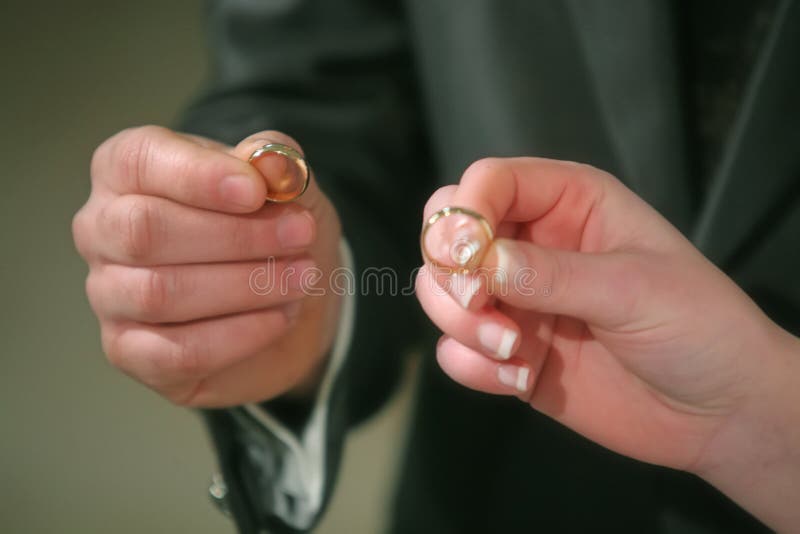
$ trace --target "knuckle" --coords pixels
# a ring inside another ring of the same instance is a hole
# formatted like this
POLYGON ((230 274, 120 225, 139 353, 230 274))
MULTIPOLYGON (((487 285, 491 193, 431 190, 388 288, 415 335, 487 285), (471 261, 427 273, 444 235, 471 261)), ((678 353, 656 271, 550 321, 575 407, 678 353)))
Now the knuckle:
POLYGON ((595 192, 595 194, 602 197, 606 188, 610 186, 618 186, 622 184, 620 180, 608 172, 587 163, 572 163, 577 170, 575 177, 578 182, 583 184, 590 190, 595 192))
POLYGON ((160 341, 156 343, 145 343, 135 342, 133 338, 127 335, 128 329, 123 322, 103 321, 101 325, 101 338, 102 348, 110 364, 121 371, 150 386, 156 388, 160 385, 178 383, 190 380, 196 380, 203 376, 204 370, 201 366, 204 354, 202 344, 191 342, 190 336, 172 334, 157 327, 153 332, 158 333, 160 341))
POLYGON ((198 408, 203 406, 201 396, 205 388, 205 380, 201 379, 195 381, 191 381, 187 384, 176 387, 164 389, 160 392, 164 398, 176 406, 184 408, 198 408))
POLYGON ((118 141, 112 145, 110 152, 111 165, 114 169, 117 179, 124 190, 129 191, 141 191, 141 178, 147 174, 152 164, 155 141, 164 134, 165 129, 158 126, 147 125, 126 130, 120 132, 118 141))
POLYGON ((551 254, 552 257, 550 278, 549 282, 545 280, 545 284, 548 284, 552 292, 567 299, 570 292, 571 282, 573 275, 573 267, 568 255, 562 254, 551 254))
POLYGON ((124 341, 124 330, 109 322, 103 322, 101 325, 101 345, 106 358, 112 366, 124 372, 130 372, 129 362, 125 348, 124 341))
POLYGON ((143 197, 121 197, 107 207, 102 216, 104 225, 110 236, 116 236, 120 253, 125 260, 133 262, 143 261, 151 255, 154 249, 158 215, 155 207, 143 197))
POLYGON ((251 255, 256 244, 256 230, 254 226, 258 222, 247 218, 237 218, 231 218, 231 227, 229 233, 230 239, 234 250, 237 256, 243 258, 251 255))
MULTIPOLYGON (((111 321, 102 321, 101 326, 101 344, 107 360, 113 367, 166 396, 167 390, 175 390, 168 385, 177 385, 188 382, 202 380, 203 369, 199 366, 203 355, 201 344, 187 343, 189 336, 172 336, 168 333, 156 330, 161 340, 157 343, 143 343, 135 341, 136 337, 128 336, 129 328, 128 323, 111 321)), ((184 392, 182 396, 177 394, 174 402, 191 401, 193 396, 184 392)))
POLYGON ((188 337, 185 337, 177 346, 172 355, 171 367, 175 371, 177 375, 183 378, 193 378, 203 373, 202 363, 204 359, 202 354, 203 350, 201 344, 194 342, 190 342, 188 337))
POLYGON ((100 311, 102 307, 103 295, 103 289, 104 285, 100 276, 95 269, 91 269, 85 280, 85 290, 90 306, 96 315, 100 316, 100 311))
POLYGON ((470 164, 463 174, 462 180, 476 180, 485 179, 489 176, 493 175, 500 168, 504 165, 502 158, 490 157, 479 159, 470 164))
POLYGON ((110 152, 112 151, 113 141, 114 138, 107 140, 94 149, 90 162, 90 177, 93 184, 103 175, 107 172, 108 165, 110 158, 110 152))
POLYGON ((91 256, 91 240, 89 239, 90 233, 89 227, 90 223, 88 214, 85 206, 76 212, 72 219, 71 226, 73 241, 76 249, 80 256, 86 260, 91 256))
POLYGON ((181 335, 166 353, 163 358, 159 359, 160 370, 164 373, 181 380, 193 379, 202 375, 204 370, 202 362, 207 361, 204 357, 204 344, 197 342, 196 337, 192 336, 181 335))
POLYGON ((147 320, 158 320, 163 318, 168 314, 175 284, 174 279, 174 273, 169 269, 156 268, 145 270, 140 278, 133 295, 134 307, 141 318, 147 320))
POLYGON ((152 236, 149 212, 146 202, 131 202, 121 222, 120 232, 122 248, 126 256, 133 260, 137 260, 146 258, 152 245, 152 236))
POLYGON ((642 301, 652 290, 650 277, 645 264, 638 258, 630 256, 621 258, 613 264, 607 283, 607 289, 611 292, 609 296, 615 304, 616 316, 619 323, 624 324, 633 320, 638 316, 642 301))

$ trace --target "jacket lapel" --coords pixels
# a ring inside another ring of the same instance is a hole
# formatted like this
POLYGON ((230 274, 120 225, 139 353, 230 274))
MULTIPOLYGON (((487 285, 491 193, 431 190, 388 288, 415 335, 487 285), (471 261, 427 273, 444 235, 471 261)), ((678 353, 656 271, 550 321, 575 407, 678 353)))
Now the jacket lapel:
POLYGON ((753 70, 735 122, 725 147, 692 237, 695 244, 715 263, 726 266, 745 255, 760 241, 759 237, 770 225, 770 221, 781 213, 800 193, 800 129, 796 126, 800 115, 800 10, 795 0, 783 0, 776 11, 771 30, 765 40, 753 70))

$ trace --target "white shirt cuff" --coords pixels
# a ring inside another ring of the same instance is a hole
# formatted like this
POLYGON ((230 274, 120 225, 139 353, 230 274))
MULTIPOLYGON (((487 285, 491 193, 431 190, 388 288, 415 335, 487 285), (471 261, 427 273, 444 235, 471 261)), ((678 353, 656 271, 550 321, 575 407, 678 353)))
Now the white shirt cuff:
MULTIPOLYGON (((321 508, 324 497, 327 452, 325 446, 329 411, 328 407, 333 386, 342 367, 351 343, 356 310, 356 297, 351 290, 343 295, 342 309, 337 333, 328 364, 309 418, 298 437, 261 406, 257 404, 244 405, 243 409, 272 434, 285 446, 286 455, 282 460, 283 468, 280 472, 280 480, 275 480, 275 484, 282 492, 290 494, 294 497, 294 509, 292 515, 299 518, 304 518, 309 528, 321 508)), ((354 262, 351 251, 346 241, 342 239, 340 243, 340 251, 343 267, 354 270, 354 262)), ((275 510, 280 516, 283 510, 275 510)))

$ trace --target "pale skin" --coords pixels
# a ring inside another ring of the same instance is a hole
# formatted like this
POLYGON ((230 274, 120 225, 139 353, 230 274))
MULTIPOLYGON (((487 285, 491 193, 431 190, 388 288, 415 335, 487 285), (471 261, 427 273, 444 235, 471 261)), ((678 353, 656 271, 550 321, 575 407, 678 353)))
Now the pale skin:
POLYGON ((499 235, 482 261, 488 273, 503 272, 511 281, 521 269, 535 269, 536 276, 523 293, 509 283, 505 294, 493 289, 493 279, 485 277, 472 294, 464 294, 474 283, 451 284, 452 294, 445 293, 442 272, 423 268, 417 280, 417 295, 425 311, 444 334, 437 347, 437 358, 445 373, 467 387, 496 394, 515 395, 534 408, 609 449, 637 459, 692 472, 713 484, 778 531, 800 531, 800 393, 800 341, 771 322, 742 290, 701 255, 673 226, 612 176, 586 165, 536 158, 484 159, 470 166, 457 186, 447 186, 434 193, 425 208, 425 218, 445 206, 462 206, 483 214, 499 235), (509 331, 514 344, 501 351, 502 335, 480 337, 487 324, 496 332, 509 331))
MULTIPOLYGON (((441 277, 424 268, 417 279, 417 294, 424 310, 444 333, 436 357, 446 374, 467 387, 496 394, 512 395, 605 447, 634 458, 699 474, 776 530, 800 531, 800 379, 800 341, 774 324, 729 278, 704 258, 674 227, 612 176, 585 165, 536 158, 484 159, 469 167, 458 184, 437 190, 426 205, 426 216, 445 206, 464 206, 484 215, 499 235, 482 262, 487 269, 501 268, 512 280, 518 270, 535 269, 534 292, 498 292, 491 283, 456 285, 476 290, 449 295, 440 290, 441 277)), ((301 147, 281 132, 260 132, 231 147, 153 126, 123 131, 97 149, 92 164, 92 193, 73 223, 76 246, 90 267, 86 290, 100 324, 104 350, 113 364, 173 402, 184 406, 224 406, 312 392, 335 334, 340 302, 332 291, 319 298, 296 293, 260 295, 249 290, 248 275, 268 257, 277 257, 277 268, 317 266, 326 272, 338 265, 339 221, 334 209, 313 181, 305 195, 294 204, 264 204, 264 177, 281 172, 272 161, 255 168, 245 161, 252 151, 270 141, 301 147), (223 179, 240 176, 236 185, 223 179)))

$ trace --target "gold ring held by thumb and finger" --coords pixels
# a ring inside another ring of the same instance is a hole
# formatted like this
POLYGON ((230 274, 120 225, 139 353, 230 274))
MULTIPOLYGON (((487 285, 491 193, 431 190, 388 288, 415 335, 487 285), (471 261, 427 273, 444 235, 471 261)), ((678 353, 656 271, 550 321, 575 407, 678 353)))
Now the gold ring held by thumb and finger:
POLYGON ((424 223, 420 238, 420 245, 424 259, 437 269, 446 273, 469 274, 479 267, 494 237, 493 229, 485 217, 470 209, 456 206, 448 206, 434 213, 424 223))
POLYGON ((266 201, 279 203, 293 201, 302 195, 308 187, 310 179, 310 168, 306 160, 300 152, 289 146, 277 143, 270 143, 264 145, 253 152, 247 161, 255 166, 256 162, 267 158, 278 157, 282 159, 287 163, 281 165, 276 162, 274 171, 268 173, 264 178, 267 188, 266 201))

